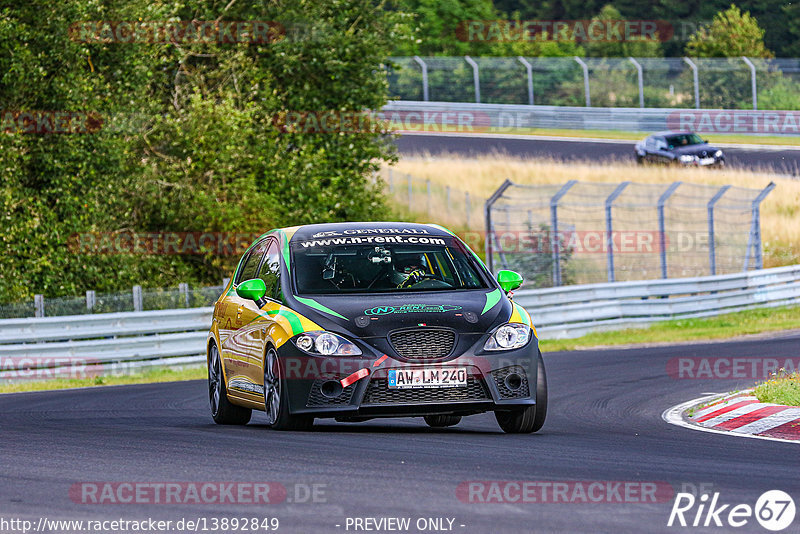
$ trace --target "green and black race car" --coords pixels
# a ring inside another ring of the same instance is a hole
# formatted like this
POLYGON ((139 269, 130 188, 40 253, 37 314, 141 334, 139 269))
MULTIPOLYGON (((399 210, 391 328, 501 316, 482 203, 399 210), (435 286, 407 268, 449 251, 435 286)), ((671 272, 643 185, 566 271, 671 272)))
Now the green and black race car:
POLYGON ((275 429, 309 429, 315 418, 334 418, 340 421, 361 421, 373 418, 421 416, 432 427, 457 425, 462 416, 493 411, 502 430, 513 434, 539 431, 546 418, 547 390, 545 371, 535 331, 529 313, 510 299, 508 293, 521 285, 522 277, 511 271, 500 271, 496 280, 467 244, 440 226, 387 222, 321 224, 273 230, 258 238, 242 257, 228 287, 216 303, 207 343, 210 405, 214 421, 223 424, 247 424, 253 409, 266 411, 269 425, 275 429))

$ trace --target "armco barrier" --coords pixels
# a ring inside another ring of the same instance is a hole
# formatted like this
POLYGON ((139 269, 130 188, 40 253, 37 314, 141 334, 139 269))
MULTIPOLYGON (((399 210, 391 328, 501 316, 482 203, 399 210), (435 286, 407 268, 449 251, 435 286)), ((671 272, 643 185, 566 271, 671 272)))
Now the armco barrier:
POLYGON ((654 132, 668 130, 691 130, 703 134, 723 134, 754 135, 755 143, 759 134, 797 136, 800 132, 796 111, 770 111, 660 108, 622 108, 473 103, 408 101, 392 101, 382 108, 382 116, 391 123, 391 128, 400 132, 467 134, 471 133, 524 134, 532 129, 603 130, 615 130, 633 132, 654 132))
MULTIPOLYGON (((640 281, 582 285, 517 291, 513 300, 529 309, 541 338, 559 338, 576 337, 590 332, 642 326, 669 319, 710 316, 745 309, 800 304, 800 265, 741 273, 693 278, 640 281)), ((58 358, 84 359, 93 364, 124 364, 128 367, 165 366, 182 366, 204 362, 206 332, 210 324, 211 308, 136 312, 42 318, 0 320, 0 379, 17 369, 8 362, 19 362, 19 369, 47 368, 59 365, 58 358)))
POLYGON ((100 373, 121 365, 126 369, 154 366, 180 367, 203 363, 205 359, 205 342, 213 308, 200 308, 53 317, 0 320, 0 379, 20 377, 19 370, 50 369, 80 363, 100 373))
POLYGON ((663 320, 709 316, 759 307, 774 307, 800 303, 800 266, 790 266, 741 273, 692 278, 623 282, 604 284, 592 284, 517 291, 513 299, 529 311, 542 338, 570 338, 597 331, 642 327, 663 320))

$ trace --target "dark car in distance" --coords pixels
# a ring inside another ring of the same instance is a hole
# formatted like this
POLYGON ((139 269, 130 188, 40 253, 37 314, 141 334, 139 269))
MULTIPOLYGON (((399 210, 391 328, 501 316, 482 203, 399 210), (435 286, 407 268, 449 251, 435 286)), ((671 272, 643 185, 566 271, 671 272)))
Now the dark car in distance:
POLYGON ((652 134, 635 145, 635 154, 637 162, 641 164, 648 163, 674 164, 688 166, 723 167, 725 163, 725 156, 722 150, 709 144, 694 132, 680 132, 666 131, 652 134))

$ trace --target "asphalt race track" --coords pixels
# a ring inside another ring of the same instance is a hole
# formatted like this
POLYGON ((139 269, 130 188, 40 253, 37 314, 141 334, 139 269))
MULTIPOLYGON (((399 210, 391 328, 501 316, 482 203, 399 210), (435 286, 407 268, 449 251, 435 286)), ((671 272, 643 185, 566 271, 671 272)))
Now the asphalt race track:
MULTIPOLYGON (((448 153, 471 157, 495 153, 521 157, 537 158, 546 157, 564 161, 588 160, 595 161, 634 161, 633 141, 585 140, 560 140, 556 138, 536 138, 529 136, 518 135, 481 137, 476 135, 440 134, 425 135, 421 134, 404 134, 396 142, 401 154, 406 155, 425 153, 433 155, 448 153)), ((732 148, 728 145, 718 145, 726 153, 726 162, 729 166, 749 168, 755 170, 769 170, 777 173, 797 176, 800 172, 800 149, 790 149, 762 146, 743 148, 732 148)))
MULTIPOLYGON (((697 531, 666 526, 674 498, 655 503, 473 503, 460 501, 455 490, 463 481, 610 481, 667 482, 675 492, 702 486, 720 494, 720 502, 753 504, 765 490, 779 489, 799 498, 798 445, 706 433, 669 425, 660 418, 666 408, 709 392, 723 392, 750 385, 752 380, 677 380, 666 373, 668 359, 680 356, 763 357, 796 357, 800 343, 800 335, 776 335, 770 339, 638 349, 585 351, 545 354, 550 386, 550 408, 547 422, 539 435, 503 435, 490 414, 466 418, 456 428, 431 430, 420 419, 380 420, 350 424, 318 421, 313 432, 277 432, 266 429, 260 412, 247 427, 220 427, 211 422, 204 381, 0 395, 0 441, 1 445, 0 506, 3 518, 53 519, 247 517, 278 517, 281 532, 345 532, 346 517, 411 517, 455 517, 453 531, 466 533, 579 532, 623 533, 697 531), (172 504, 85 504, 68 496, 71 485, 87 481, 146 482, 195 481, 279 482, 289 489, 289 500, 298 484, 326 484, 316 503, 287 502, 267 505, 172 504)), ((763 531, 753 517, 742 532, 763 531)), ((797 532, 798 518, 786 532, 797 532)), ((700 531, 733 531, 728 527, 700 531)))

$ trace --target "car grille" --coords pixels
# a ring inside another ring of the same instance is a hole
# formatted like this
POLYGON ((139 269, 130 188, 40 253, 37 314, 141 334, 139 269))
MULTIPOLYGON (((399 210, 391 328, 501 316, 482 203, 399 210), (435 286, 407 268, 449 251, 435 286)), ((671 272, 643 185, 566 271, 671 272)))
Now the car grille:
POLYGON ((321 387, 324 382, 331 380, 339 380, 344 377, 336 376, 322 378, 316 379, 312 385, 307 402, 307 407, 322 406, 331 406, 346 405, 350 403, 355 388, 355 384, 351 384, 341 390, 343 391, 336 397, 328 397, 321 392, 321 387))
POLYGON ((455 342, 455 332, 445 329, 433 329, 429 328, 397 331, 390 334, 390 341, 395 351, 402 357, 409 360, 422 360, 429 361, 447 357, 452 352, 455 342))
POLYGON ((512 366, 492 371, 492 374, 496 383, 500 396, 505 399, 520 398, 528 397, 530 394, 527 376, 525 370, 519 366, 512 366), (515 390, 510 389, 505 383, 506 378, 510 373, 515 373, 521 376, 521 384, 519 388, 515 390))
POLYGON ((376 378, 371 380, 369 384, 361 405, 408 404, 441 403, 488 400, 490 398, 485 386, 480 378, 472 376, 468 376, 466 387, 437 388, 389 389, 385 378, 376 378))

